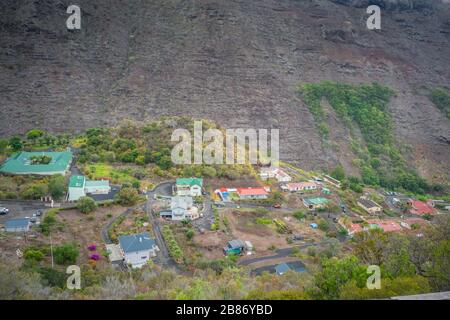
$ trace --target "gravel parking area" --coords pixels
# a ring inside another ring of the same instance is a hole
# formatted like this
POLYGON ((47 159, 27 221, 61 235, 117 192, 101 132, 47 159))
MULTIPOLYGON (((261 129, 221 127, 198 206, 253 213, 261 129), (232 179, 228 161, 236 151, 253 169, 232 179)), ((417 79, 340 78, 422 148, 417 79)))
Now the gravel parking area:
POLYGON ((49 209, 42 203, 38 202, 16 201, 0 201, 0 207, 5 207, 9 209, 9 213, 5 215, 0 215, 0 224, 4 224, 7 220, 20 218, 31 217, 39 209, 49 209))

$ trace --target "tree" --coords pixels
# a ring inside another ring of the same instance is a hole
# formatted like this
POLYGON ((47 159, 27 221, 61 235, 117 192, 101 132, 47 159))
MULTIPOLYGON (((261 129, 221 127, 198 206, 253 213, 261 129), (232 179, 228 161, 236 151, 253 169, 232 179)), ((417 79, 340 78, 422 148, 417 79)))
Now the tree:
POLYGON ((294 212, 293 216, 297 219, 300 220, 304 219, 306 216, 305 212, 301 210, 299 211, 294 212))
POLYGON ((64 176, 58 174, 51 177, 49 182, 48 185, 48 189, 50 193, 54 199, 59 199, 65 194, 66 190, 66 181, 64 177, 64 176))
POLYGON ((53 250, 54 259, 57 264, 65 265, 68 264, 72 264, 76 263, 77 257, 78 259, 79 252, 78 248, 73 244, 66 244, 58 246, 53 250))
POLYGON ((386 234, 382 230, 378 229, 373 229, 366 232, 359 232, 355 234, 353 238, 354 242, 354 246, 353 246, 355 255, 364 263, 372 265, 380 265, 383 261, 384 249, 387 245, 388 241, 386 234))
POLYGON ((190 240, 192 239, 195 234, 194 230, 192 229, 188 229, 186 232, 186 237, 190 240))
POLYGON ((363 287, 366 283, 367 278, 366 269, 363 265, 360 265, 358 259, 354 256, 349 256, 342 259, 333 258, 329 259, 324 259, 322 262, 322 270, 314 275, 314 283, 316 287, 316 290, 313 294, 315 298, 322 299, 335 299, 339 298, 342 287, 349 282, 353 280, 359 288, 363 287))
POLYGON ((44 257, 45 256, 43 252, 40 250, 32 248, 29 248, 25 250, 24 255, 25 260, 32 263, 36 263, 41 261, 44 257))
POLYGON ((91 212, 95 210, 97 208, 97 204, 95 202, 91 197, 85 196, 80 198, 79 198, 77 202, 77 207, 81 212, 86 214, 91 212))
POLYGON ((137 190, 135 188, 125 187, 120 190, 116 196, 116 201, 122 205, 129 206, 133 205, 137 203, 139 199, 139 195, 137 190))
POLYGON ((280 204, 284 202, 284 197, 282 193, 278 191, 273 191, 275 192, 270 193, 266 201, 267 201, 268 204, 272 205, 276 204, 280 204))
POLYGON ((342 287, 340 295, 340 299, 381 299, 387 298, 395 296, 407 295, 422 294, 430 291, 430 287, 425 277, 417 276, 405 277, 401 277, 392 279, 388 278, 382 278, 382 284, 381 289, 371 290, 365 287, 358 287, 356 283, 352 281, 342 287))
POLYGON ((21 138, 17 136, 12 136, 9 141, 9 145, 13 151, 17 151, 21 150, 23 146, 21 138))
POLYGON ((334 178, 341 181, 345 179, 345 172, 343 166, 340 164, 339 164, 331 171, 330 175, 334 178))
POLYGON ((24 186, 24 187, 21 193, 21 196, 26 199, 39 199, 44 196, 47 195, 48 191, 48 187, 45 183, 39 182, 37 183, 30 183, 24 186))
POLYGON ((28 140, 32 140, 34 142, 39 138, 43 136, 45 132, 39 129, 33 129, 29 131, 28 131, 26 135, 28 140))
POLYGON ((438 245, 433 249, 431 257, 431 262, 425 275, 428 276, 432 285, 435 290, 444 291, 450 290, 450 239, 444 241, 440 241, 438 245))
POLYGON ((0 154, 3 154, 6 150, 8 146, 8 141, 4 139, 0 139, 0 154))

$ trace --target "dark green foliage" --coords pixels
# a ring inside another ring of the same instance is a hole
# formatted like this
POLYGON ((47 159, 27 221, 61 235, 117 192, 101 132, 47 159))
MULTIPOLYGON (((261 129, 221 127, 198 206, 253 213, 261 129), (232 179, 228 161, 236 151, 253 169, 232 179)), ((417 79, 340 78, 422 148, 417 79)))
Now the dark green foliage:
POLYGON ((330 175, 334 178, 341 181, 344 180, 345 176, 345 172, 343 166, 339 164, 331 171, 330 175))
POLYGON ((58 200, 59 199, 65 194, 67 187, 66 178, 65 180, 64 176, 58 174, 51 177, 48 184, 48 190, 54 199, 58 200))
POLYGON ((23 146, 21 138, 17 136, 12 136, 9 141, 9 145, 13 151, 17 151, 21 150, 23 146))
POLYGON ((38 138, 43 136, 45 132, 39 129, 31 129, 33 130, 28 131, 26 135, 28 140, 36 140, 38 138))
POLYGON ((41 281, 43 285, 54 287, 58 287, 62 289, 64 289, 66 286, 67 275, 64 272, 60 271, 50 268, 45 267, 41 267, 37 269, 37 271, 41 276, 41 281))
POLYGON ((85 196, 80 198, 77 201, 77 207, 81 212, 86 214, 91 212, 95 210, 97 208, 97 204, 95 202, 91 197, 85 196))
POLYGON ((57 264, 65 265, 72 264, 76 263, 77 257, 78 259, 79 251, 75 244, 65 244, 55 247, 53 251, 54 259, 57 264))
POLYGON ((122 188, 116 195, 116 198, 117 202, 121 204, 126 206, 130 206, 136 204, 139 200, 139 196, 138 192, 135 188, 129 187, 124 187, 126 188, 122 188))
POLYGON ((450 92, 447 90, 443 88, 437 88, 432 91, 432 92, 430 96, 431 101, 435 104, 438 109, 449 119, 450 119, 450 92))
MULTIPOLYGON (((418 176, 415 171, 409 168, 400 151, 393 134, 393 122, 388 111, 388 104, 393 92, 388 88, 375 83, 356 86, 345 84, 325 81, 317 84, 305 84, 300 88, 299 92, 309 107, 319 127, 319 132, 323 132, 323 127, 326 123, 325 115, 321 105, 321 99, 325 97, 347 127, 351 129, 358 127, 365 141, 366 146, 356 140, 352 141, 352 148, 359 157, 358 161, 361 171, 362 180, 365 184, 385 187, 391 189, 401 188, 421 194, 429 188, 425 180, 418 176)), ((339 167, 331 173, 341 177, 345 175, 339 167)), ((361 192, 360 187, 350 182, 349 187, 356 192, 361 192)))

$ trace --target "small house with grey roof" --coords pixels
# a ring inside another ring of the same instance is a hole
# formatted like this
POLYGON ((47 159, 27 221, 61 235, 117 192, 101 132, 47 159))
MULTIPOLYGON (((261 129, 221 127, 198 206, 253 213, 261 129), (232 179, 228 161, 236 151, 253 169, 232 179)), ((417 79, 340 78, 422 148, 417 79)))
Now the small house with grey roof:
POLYGON ((17 219, 13 219, 6 221, 5 226, 5 231, 8 232, 27 232, 29 231, 30 223, 30 219, 26 218, 19 218, 17 219))
POLYGON ((124 257, 124 261, 129 265, 130 265, 134 268, 139 268, 146 264, 151 257, 155 257, 159 249, 155 241, 147 231, 142 233, 129 235, 119 237, 119 245, 122 253, 124 257))

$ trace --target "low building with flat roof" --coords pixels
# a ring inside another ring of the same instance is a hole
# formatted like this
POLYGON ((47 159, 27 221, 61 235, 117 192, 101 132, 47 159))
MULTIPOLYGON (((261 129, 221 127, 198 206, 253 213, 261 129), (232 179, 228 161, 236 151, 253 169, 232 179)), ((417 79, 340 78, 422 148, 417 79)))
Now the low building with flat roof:
POLYGON ((51 175, 60 174, 64 175, 69 171, 73 156, 71 151, 57 152, 27 152, 23 151, 12 155, 0 167, 0 172, 11 174, 20 175, 32 174, 35 175, 51 175))
POLYGON ((5 226, 5 231, 8 232, 27 232, 29 231, 30 223, 30 219, 26 218, 19 218, 17 219, 13 219, 6 221, 5 226))
POLYGON ((326 198, 322 197, 307 197, 303 199, 303 201, 304 205, 309 209, 316 209, 323 208, 328 202, 328 200, 326 198))
POLYGON ((379 213, 382 211, 382 207, 380 205, 373 201, 367 198, 363 197, 361 197, 357 202, 357 204, 361 207, 367 212, 372 215, 375 214, 379 213))
POLYGON ((75 175, 70 177, 69 183, 68 194, 68 201, 76 201, 80 198, 85 196, 88 194, 108 194, 111 190, 108 180, 88 180, 83 176, 79 175, 75 175))

